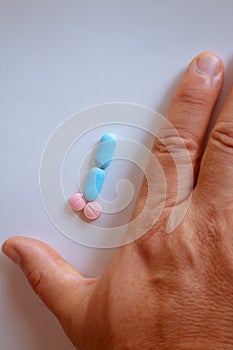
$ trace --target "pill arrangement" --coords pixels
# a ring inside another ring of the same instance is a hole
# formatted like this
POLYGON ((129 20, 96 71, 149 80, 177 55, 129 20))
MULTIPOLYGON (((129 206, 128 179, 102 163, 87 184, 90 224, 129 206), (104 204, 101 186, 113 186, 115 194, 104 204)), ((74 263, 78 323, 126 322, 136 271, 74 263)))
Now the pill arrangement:
POLYGON ((95 220, 100 216, 102 212, 102 208, 100 204, 96 201, 101 191, 104 182, 105 176, 105 170, 111 162, 116 146, 116 137, 112 134, 104 134, 101 138, 99 143, 95 157, 95 166, 90 170, 84 187, 83 194, 80 192, 74 194, 69 200, 69 204, 71 208, 74 212, 79 212, 83 210, 85 217, 90 220, 95 220))

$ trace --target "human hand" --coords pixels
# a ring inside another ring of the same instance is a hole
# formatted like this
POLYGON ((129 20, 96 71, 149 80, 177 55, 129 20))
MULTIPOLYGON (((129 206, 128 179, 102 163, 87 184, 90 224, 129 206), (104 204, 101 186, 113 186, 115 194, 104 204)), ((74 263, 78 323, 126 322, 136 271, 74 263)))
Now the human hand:
MULTIPOLYGON (((44 243, 33 239, 18 237, 9 238, 3 245, 3 252, 11 259, 20 266, 34 290, 58 319, 68 336, 78 349, 89 350, 120 349, 196 349, 233 349, 233 237, 232 233, 233 221, 232 213, 233 205, 233 89, 228 97, 209 138, 206 150, 202 153, 204 140, 213 109, 221 88, 223 77, 223 64, 214 54, 204 53, 193 60, 186 71, 172 100, 167 117, 177 130, 189 151, 192 162, 195 185, 186 215, 176 229, 170 235, 164 232, 175 202, 177 191, 175 180, 177 175, 175 166, 171 159, 169 152, 182 156, 183 151, 176 137, 167 129, 161 129, 160 134, 163 144, 156 141, 153 150, 165 173, 167 185, 167 195, 164 210, 159 219, 144 236, 132 243, 118 248, 109 265, 100 278, 84 278, 56 252, 44 243)), ((185 199, 189 196, 191 179, 188 178, 181 184, 185 199)), ((146 189, 144 185, 137 203, 136 212, 141 208, 146 196, 146 189)), ((185 175, 187 164, 183 163, 181 168, 185 175)))

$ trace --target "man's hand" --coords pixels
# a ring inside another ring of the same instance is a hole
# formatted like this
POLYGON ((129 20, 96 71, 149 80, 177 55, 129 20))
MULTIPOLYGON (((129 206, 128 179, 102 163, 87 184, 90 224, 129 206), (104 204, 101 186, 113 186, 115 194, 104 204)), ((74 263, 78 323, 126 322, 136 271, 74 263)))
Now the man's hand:
MULTIPOLYGON (((152 228, 142 237, 133 243, 119 247, 103 275, 97 279, 84 278, 52 249, 45 244, 33 239, 18 237, 8 239, 3 246, 3 252, 20 266, 34 290, 59 320, 67 335, 78 349, 88 350, 159 349, 215 349, 233 349, 233 158, 233 89, 230 94, 209 137, 207 147, 203 154, 203 144, 212 112, 221 88, 223 77, 223 64, 217 56, 207 52, 198 56, 191 62, 174 95, 167 116, 180 135, 189 151, 194 171, 195 185, 187 212, 179 226, 170 234, 164 233, 168 220, 176 201, 177 189, 175 180, 177 175, 175 166, 171 159, 171 152, 183 154, 178 139, 170 135, 168 129, 161 129, 160 134, 161 143, 155 141, 153 152, 163 168, 167 184, 167 194, 164 211, 152 228)), ((184 192, 189 195, 191 179, 187 178, 181 185, 184 192)), ((136 210, 141 208, 146 196, 146 191, 143 187, 136 210)), ((182 170, 185 174, 187 164, 183 163, 182 170)))

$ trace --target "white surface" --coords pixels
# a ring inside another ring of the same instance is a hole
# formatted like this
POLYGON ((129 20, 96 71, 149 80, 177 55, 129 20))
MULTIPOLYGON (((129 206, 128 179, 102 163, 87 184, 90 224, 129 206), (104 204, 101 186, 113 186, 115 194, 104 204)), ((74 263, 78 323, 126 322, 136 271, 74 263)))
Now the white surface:
MULTIPOLYGON (((128 223, 135 204, 153 143, 153 138, 157 136, 161 124, 165 118, 154 110, 133 104, 125 103, 107 103, 85 109, 65 120, 54 132, 44 150, 40 166, 40 183, 41 195, 47 212, 51 220, 60 231, 76 242, 89 247, 100 248, 113 248, 121 244, 125 231, 129 229, 128 223), (99 140, 103 134, 108 132, 114 133, 117 139, 117 144, 110 166, 105 169, 105 180, 100 194, 97 200, 102 206, 102 215, 96 220, 92 222, 85 221, 83 214, 77 215, 72 211, 67 203, 72 194, 78 191, 82 192, 90 169, 95 166, 95 155, 99 140)), ((157 176, 159 171, 164 178, 159 162, 154 160, 157 176)), ((141 220, 140 215, 131 224, 133 230, 140 225, 136 223, 141 220)), ((154 196, 148 196, 147 205, 156 205, 148 202, 154 196)), ((158 206, 162 209, 163 203, 158 206)), ((123 244, 129 243, 127 239, 123 244)))
MULTIPOLYGON (((233 4, 231 0, 164 1, 140 0, 71 1, 0 0, 0 110, 1 120, 0 139, 1 161, 0 206, 0 239, 1 243, 9 236, 18 234, 36 237, 49 243, 84 274, 92 276, 100 274, 110 258, 113 251, 83 247, 66 238, 51 223, 43 207, 40 195, 38 177, 41 154, 47 140, 55 128, 68 117, 81 109, 104 102, 121 101, 140 104, 156 109, 162 114, 166 111, 168 102, 180 76, 189 61, 200 51, 211 50, 221 55, 227 67, 223 96, 230 86, 232 67, 232 41, 233 23, 232 18, 233 4)), ((0 328, 1 350, 23 349, 28 350, 64 350, 72 348, 52 316, 32 293, 24 278, 6 258, 0 256, 0 328)))

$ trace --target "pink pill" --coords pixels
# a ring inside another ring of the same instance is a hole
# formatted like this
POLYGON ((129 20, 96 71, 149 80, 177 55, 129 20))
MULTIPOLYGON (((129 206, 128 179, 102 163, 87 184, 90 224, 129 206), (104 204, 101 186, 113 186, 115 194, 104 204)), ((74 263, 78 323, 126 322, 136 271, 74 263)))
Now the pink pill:
POLYGON ((76 212, 78 212, 80 211, 85 207, 86 203, 85 199, 83 197, 82 193, 75 193, 69 200, 69 204, 72 210, 76 212))
POLYGON ((84 209, 84 214, 86 218, 90 220, 94 220, 98 218, 101 214, 102 213, 102 209, 101 205, 97 202, 93 201, 88 203, 87 203, 84 209))

